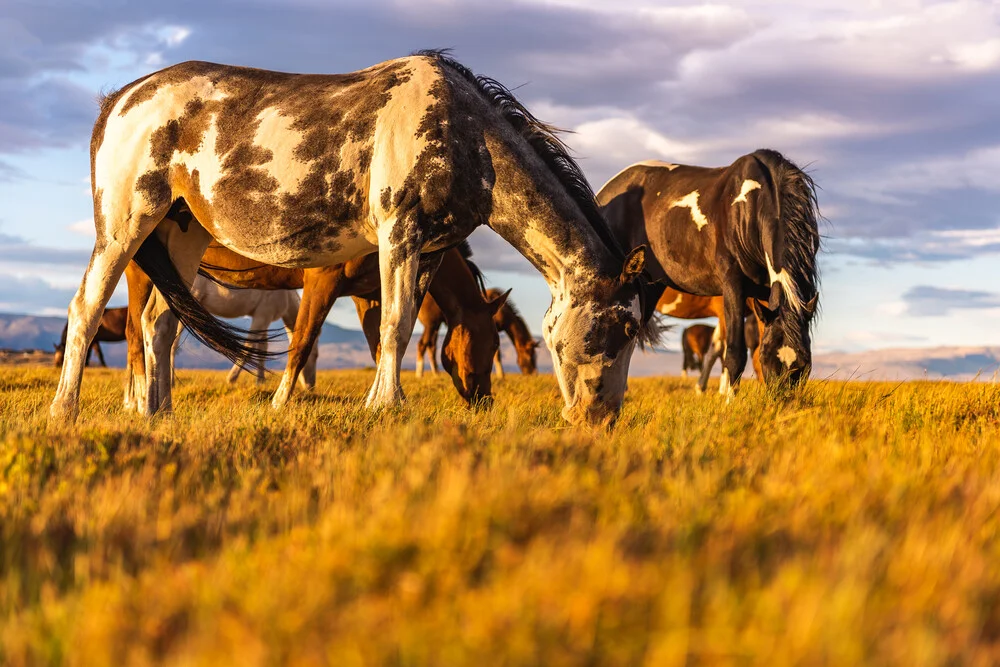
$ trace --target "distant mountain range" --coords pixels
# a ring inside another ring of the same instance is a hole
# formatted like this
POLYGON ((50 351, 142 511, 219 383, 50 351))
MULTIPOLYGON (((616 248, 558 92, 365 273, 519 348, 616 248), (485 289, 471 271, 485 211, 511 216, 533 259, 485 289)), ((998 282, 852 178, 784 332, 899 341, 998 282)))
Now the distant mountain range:
MULTIPOLYGON (((974 347, 898 348, 852 353, 827 353, 814 356, 813 378, 873 380, 942 379, 961 381, 976 379, 990 380, 1000 376, 1000 347, 974 347)), ((65 322, 65 318, 7 314, 0 314, 0 348, 17 350, 36 349, 49 352, 58 341, 65 322)), ((323 326, 318 366, 322 369, 369 367, 374 365, 362 332, 327 323, 323 326)), ((632 376, 678 375, 681 367, 681 354, 673 351, 635 353, 631 366, 632 376)), ((177 365, 181 368, 229 368, 229 361, 186 335, 178 354, 177 365)), ((126 347, 120 343, 102 345, 109 365, 124 367, 126 347)), ((510 342, 503 336, 503 353, 507 370, 516 373, 515 359, 510 342)), ((543 345, 537 352, 540 372, 551 372, 551 359, 543 345)), ((410 344, 404 359, 404 368, 414 368, 416 344, 410 344)), ((275 370, 283 368, 284 358, 280 357, 268 365, 275 370)), ((283 338, 275 344, 284 348, 283 338)))

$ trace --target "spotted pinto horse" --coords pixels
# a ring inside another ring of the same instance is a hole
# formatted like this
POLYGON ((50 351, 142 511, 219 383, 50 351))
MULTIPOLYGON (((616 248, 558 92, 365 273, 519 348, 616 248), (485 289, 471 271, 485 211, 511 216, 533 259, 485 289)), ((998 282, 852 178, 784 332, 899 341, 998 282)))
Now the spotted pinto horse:
POLYGON ((797 383, 808 378, 811 364, 811 326, 818 304, 819 280, 816 259, 820 244, 816 190, 812 178, 778 152, 764 149, 741 157, 727 167, 709 168, 648 161, 630 166, 612 178, 596 196, 620 243, 648 244, 652 251, 647 267, 652 279, 665 286, 699 296, 722 296, 724 304, 723 324, 726 337, 721 392, 729 397, 736 391, 748 357, 743 324, 750 308, 763 325, 759 358, 765 383, 797 383))
MULTIPOLYGON (((404 399, 399 377, 401 359, 413 330, 421 259, 455 245, 479 225, 488 225, 540 270, 553 296, 542 327, 565 404, 563 416, 572 423, 611 424, 621 408, 631 354, 637 341, 654 333, 645 314, 652 312, 644 276, 646 248, 624 253, 598 209, 588 182, 553 129, 533 116, 501 83, 475 74, 443 52, 424 52, 347 74, 323 75, 290 74, 201 62, 186 62, 145 76, 104 98, 90 145, 96 240, 92 258, 70 307, 66 360, 50 410, 53 420, 72 421, 77 415, 84 356, 103 309, 129 261, 134 258, 157 288, 141 314, 145 340, 172 335, 178 317, 190 333, 239 364, 261 354, 233 329, 208 314, 189 292, 203 254, 211 239, 253 261, 281 267, 322 267, 378 253, 381 285, 381 354, 366 404, 370 409, 392 406, 404 399), (188 206, 194 217, 185 227, 167 217, 177 205, 188 206)), ((169 368, 169 347, 152 343, 153 376, 169 368)))

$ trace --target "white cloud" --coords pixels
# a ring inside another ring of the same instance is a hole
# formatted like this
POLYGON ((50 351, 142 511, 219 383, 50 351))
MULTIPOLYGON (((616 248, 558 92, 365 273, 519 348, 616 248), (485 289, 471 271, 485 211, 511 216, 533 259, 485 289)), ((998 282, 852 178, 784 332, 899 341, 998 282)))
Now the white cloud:
POLYGON ((89 218, 73 222, 65 228, 74 233, 93 238, 96 236, 95 229, 95 224, 93 218, 89 218))

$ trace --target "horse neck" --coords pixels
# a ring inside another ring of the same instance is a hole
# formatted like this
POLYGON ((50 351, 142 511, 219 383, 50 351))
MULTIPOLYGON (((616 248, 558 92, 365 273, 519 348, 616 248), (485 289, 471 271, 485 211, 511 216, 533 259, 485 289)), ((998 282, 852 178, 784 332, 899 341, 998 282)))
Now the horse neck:
POLYGON ((486 302, 472 273, 458 252, 451 250, 446 253, 431 285, 430 290, 448 325, 452 326, 465 319, 466 312, 486 306, 486 302))
POLYGON ((588 282, 598 275, 615 275, 621 270, 621 259, 616 260, 614 255, 557 178, 526 145, 506 142, 498 138, 487 136, 487 145, 494 160, 496 178, 493 190, 493 207, 488 225, 517 250, 543 275, 554 298, 565 297, 578 283, 588 282))
MULTIPOLYGON (((533 339, 524 320, 511 309, 504 319, 504 330, 511 339, 517 349, 521 349, 533 339)), ((509 306, 504 305, 504 310, 508 310, 509 306)))

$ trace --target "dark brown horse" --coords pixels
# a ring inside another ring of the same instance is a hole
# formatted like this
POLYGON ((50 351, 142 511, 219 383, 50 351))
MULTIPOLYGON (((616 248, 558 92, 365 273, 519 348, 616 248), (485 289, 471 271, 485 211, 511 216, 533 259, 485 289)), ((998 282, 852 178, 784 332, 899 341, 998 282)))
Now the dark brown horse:
POLYGON ((774 150, 759 150, 719 169, 648 162, 632 165, 611 179, 596 196, 621 244, 649 244, 655 260, 646 264, 653 280, 690 294, 723 297, 726 351, 721 390, 726 394, 736 391, 747 357, 743 331, 748 302, 764 325, 761 347, 761 363, 766 381, 789 379, 793 384, 808 377, 811 364, 810 330, 818 299, 818 274, 816 260, 819 244, 817 203, 814 182, 802 170, 774 150))
MULTIPOLYGON (((530 375, 537 372, 537 364, 536 349, 539 343, 532 336, 522 316, 508 297, 510 290, 503 292, 495 288, 486 289, 485 295, 491 303, 504 298, 503 304, 494 316, 494 322, 498 331, 506 333, 514 345, 516 351, 518 366, 523 374, 530 375)), ((437 342, 440 326, 445 322, 445 318, 433 296, 429 294, 424 299, 418 317, 424 327, 417 349, 417 377, 422 376, 425 356, 429 357, 431 372, 437 373, 437 342)), ((501 352, 498 347, 494 360, 494 370, 500 378, 504 377, 501 352)))
MULTIPOLYGON (((128 311, 127 306, 118 308, 106 308, 100 322, 99 327, 87 351, 86 364, 89 365, 92 351, 96 353, 100 366, 107 367, 99 342, 120 342, 126 340, 126 322, 128 311)), ((68 324, 63 328, 59 343, 55 344, 54 365, 61 368, 63 362, 68 329, 68 324)))
MULTIPOLYGON (((203 256, 202 273, 228 287, 263 289, 304 289, 291 341, 285 373, 272 401, 274 408, 282 407, 290 396, 299 375, 305 366, 331 308, 337 298, 345 295, 369 297, 363 311, 359 310, 364 331, 376 360, 379 335, 380 311, 371 308, 378 305, 379 282, 378 257, 373 254, 336 266, 311 269, 293 269, 263 265, 241 256, 217 244, 212 244, 203 256)), ((499 341, 492 317, 503 302, 486 302, 479 288, 481 278, 477 267, 462 255, 472 253, 466 248, 454 248, 443 253, 438 271, 428 288, 445 306, 449 328, 445 341, 444 357, 456 387, 463 398, 471 404, 491 400, 490 366, 499 341)), ((139 268, 131 264, 126 273, 129 282, 132 317, 139 318, 150 293, 151 284, 139 268)), ((137 379, 137 374, 146 375, 141 331, 134 341, 130 338, 129 365, 136 370, 132 375, 132 384, 146 381, 137 379)), ((170 403, 162 402, 159 406, 139 407, 149 412, 168 407, 170 403)), ((162 396, 169 396, 169 387, 159 387, 162 396)), ((132 405, 128 395, 125 403, 132 405)))

